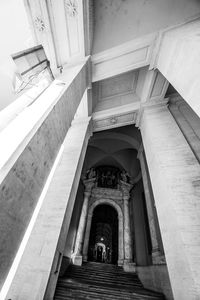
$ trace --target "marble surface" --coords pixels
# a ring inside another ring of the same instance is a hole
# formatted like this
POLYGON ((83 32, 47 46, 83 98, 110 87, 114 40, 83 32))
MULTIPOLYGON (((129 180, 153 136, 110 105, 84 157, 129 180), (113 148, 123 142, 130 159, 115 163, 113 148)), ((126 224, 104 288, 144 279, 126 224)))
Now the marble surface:
POLYGON ((163 106, 159 105, 149 108, 145 107, 141 122, 141 132, 146 156, 149 169, 157 212, 158 216, 169 274, 173 292, 175 299, 198 299, 200 292, 199 284, 200 272, 199 266, 200 240, 199 232, 200 222, 199 206, 200 188, 199 182, 200 174, 199 164, 192 151, 166 105, 163 102, 163 106))
MULTIPOLYGON (((79 68, 79 73, 73 81, 71 77, 71 84, 63 91, 55 105, 51 109, 43 122, 27 145, 21 149, 21 154, 12 167, 2 182, 0 188, 0 203, 1 207, 0 218, 0 226, 1 230, 0 241, 0 250, 1 254, 0 261, 1 266, 0 285, 2 286, 17 252, 31 217, 48 175, 51 169, 59 149, 69 128, 74 115, 79 103, 86 88, 86 66, 79 68)), ((17 149, 19 150, 20 144, 17 149)), ((14 131, 13 138, 14 140, 14 131)))

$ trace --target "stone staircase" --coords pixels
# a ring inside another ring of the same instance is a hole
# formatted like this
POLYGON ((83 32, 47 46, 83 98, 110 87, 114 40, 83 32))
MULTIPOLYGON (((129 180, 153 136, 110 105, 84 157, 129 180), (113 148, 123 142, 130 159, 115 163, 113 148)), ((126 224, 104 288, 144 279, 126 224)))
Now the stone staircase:
POLYGON ((88 262, 89 263, 84 263, 81 267, 72 265, 67 270, 64 276, 59 278, 56 289, 55 293, 54 300, 77 299, 97 299, 101 300, 106 299, 106 300, 129 299, 163 300, 165 299, 163 295, 159 293, 148 290, 144 288, 138 277, 136 273, 127 273, 123 271, 122 267, 117 267, 119 266, 105 264, 88 262))

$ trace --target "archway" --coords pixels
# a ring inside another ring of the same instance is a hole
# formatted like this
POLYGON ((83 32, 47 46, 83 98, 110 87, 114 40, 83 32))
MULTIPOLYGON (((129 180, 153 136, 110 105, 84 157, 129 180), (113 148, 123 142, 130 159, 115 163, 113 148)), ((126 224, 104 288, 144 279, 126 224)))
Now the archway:
POLYGON ((90 234, 88 253, 88 261, 95 261, 105 263, 110 263, 117 264, 118 256, 118 217, 117 212, 112 206, 105 204, 101 204, 94 209, 90 234))
POLYGON ((104 254, 102 252, 102 258, 101 262, 112 263, 120 265, 123 265, 124 257, 123 234, 123 215, 120 206, 112 200, 108 199, 101 199, 97 200, 90 206, 88 214, 86 230, 84 245, 83 250, 83 260, 88 261, 86 260, 100 261, 100 259, 97 259, 97 249, 98 243, 104 244, 106 248, 106 259, 104 254))

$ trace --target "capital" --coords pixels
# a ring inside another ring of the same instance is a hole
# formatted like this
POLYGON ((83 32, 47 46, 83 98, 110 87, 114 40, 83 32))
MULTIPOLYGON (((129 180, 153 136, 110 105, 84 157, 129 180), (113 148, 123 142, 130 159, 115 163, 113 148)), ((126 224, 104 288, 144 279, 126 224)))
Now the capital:
POLYGON ((91 194, 91 190, 85 190, 84 192, 84 196, 89 198, 91 194))
POLYGON ((170 96, 170 100, 169 101, 170 105, 176 106, 178 108, 181 104, 185 104, 185 103, 182 97, 177 93, 175 94, 174 94, 170 96))
POLYGON ((83 180, 83 181, 85 188, 85 193, 89 193, 90 196, 91 192, 91 191, 95 183, 96 179, 97 178, 90 178, 92 179, 83 180))
POLYGON ((130 198, 130 194, 123 194, 123 198, 124 202, 128 202, 130 198))
POLYGON ((139 110, 137 111, 136 118, 136 127, 141 127, 141 122, 144 112, 145 111, 158 112, 162 110, 167 108, 169 99, 167 98, 163 99, 160 99, 150 100, 146 102, 142 103, 141 104, 139 110))
POLYGON ((133 186, 132 184, 125 182, 121 180, 120 181, 120 185, 122 192, 124 201, 125 200, 129 200, 130 196, 130 191, 133 186))

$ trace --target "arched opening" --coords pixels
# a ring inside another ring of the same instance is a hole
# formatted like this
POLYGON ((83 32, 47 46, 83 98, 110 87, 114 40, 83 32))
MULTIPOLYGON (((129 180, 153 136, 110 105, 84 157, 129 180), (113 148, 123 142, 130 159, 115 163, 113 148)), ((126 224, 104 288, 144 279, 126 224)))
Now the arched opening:
POLYGON ((116 210, 111 205, 105 204, 99 204, 94 210, 92 220, 92 224, 90 234, 88 253, 88 261, 94 261, 104 263, 108 263, 117 264, 118 258, 118 214, 116 210))

